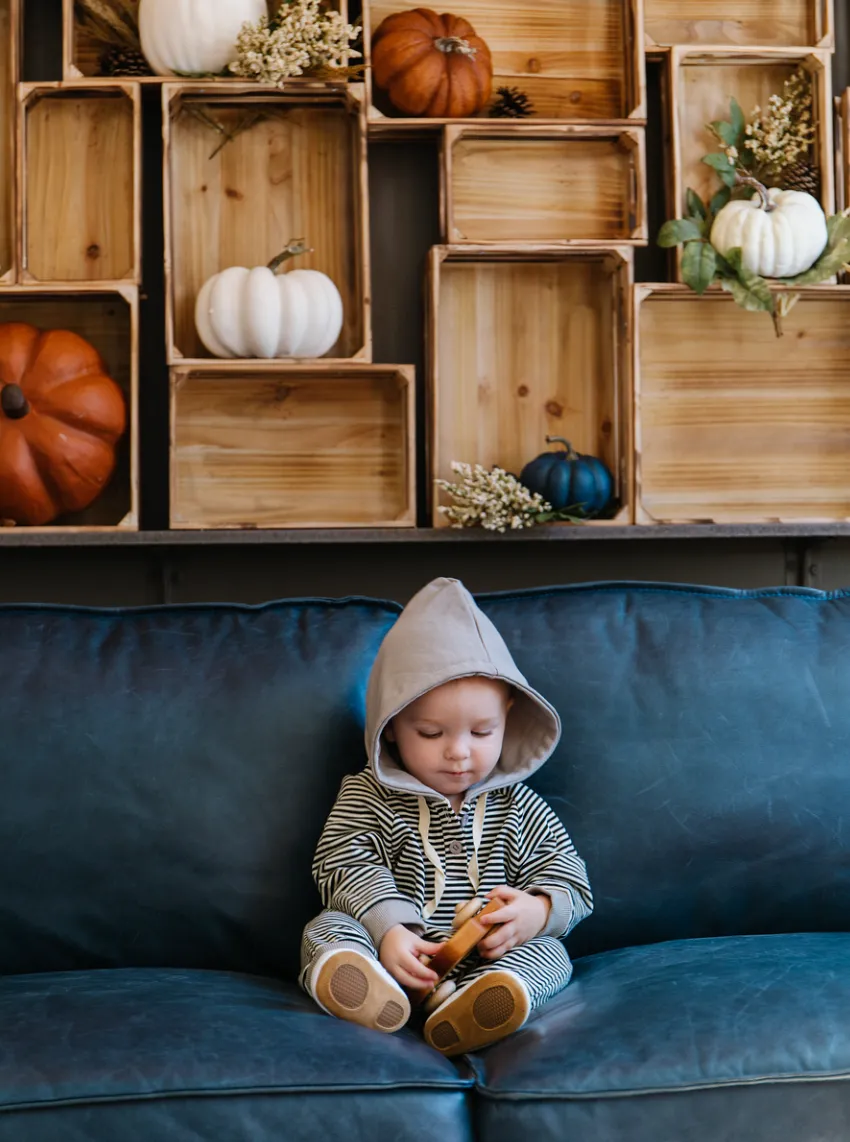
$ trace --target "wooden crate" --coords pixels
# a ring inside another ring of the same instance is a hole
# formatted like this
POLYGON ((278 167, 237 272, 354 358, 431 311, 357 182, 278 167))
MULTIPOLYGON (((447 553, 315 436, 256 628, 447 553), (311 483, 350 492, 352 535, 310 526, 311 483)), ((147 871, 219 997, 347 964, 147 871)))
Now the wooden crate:
POLYGON ((755 105, 766 106, 770 93, 781 93, 785 80, 802 64, 813 76, 814 113, 817 130, 815 153, 822 184, 821 203, 828 215, 835 210, 835 194, 831 81, 831 56, 828 51, 761 49, 757 52, 713 49, 672 48, 669 55, 669 82, 671 90, 669 104, 673 201, 668 203, 668 217, 680 216, 685 207, 686 189, 691 186, 703 199, 710 198, 721 186, 715 172, 701 161, 704 154, 718 150, 718 145, 705 126, 714 119, 728 119, 730 98, 735 96, 747 117, 755 105))
MULTIPOLYGON (((82 79, 87 85, 114 84, 117 78, 100 75, 100 58, 104 50, 81 26, 75 7, 75 0, 62 0, 63 22, 63 78, 67 83, 82 79)), ((172 81, 175 77, 164 76, 134 77, 135 81, 145 85, 154 85, 172 81)), ((245 83, 238 77, 215 77, 201 79, 204 84, 215 83, 245 83)), ((329 6, 347 17, 348 0, 328 0, 329 6)))
POLYGON ((251 367, 232 362, 227 370, 182 366, 171 369, 171 526, 180 529, 225 528, 296 528, 411 527, 415 526, 415 485, 414 371, 412 367, 358 364, 336 367, 321 365, 251 367))
MULTIPOLYGON (((544 0, 469 0, 456 12, 466 17, 490 48, 494 67, 493 92, 500 85, 518 86, 532 98, 538 118, 575 121, 645 119, 646 107, 643 48, 643 0, 544 0)), ((400 117, 404 123, 426 129, 447 120, 403 119, 373 85, 368 65, 366 74, 371 132, 398 131, 400 117)), ((372 35, 387 15, 420 7, 418 0, 366 0, 363 4, 364 46, 367 66, 372 35)))
POLYGON ((429 494, 433 525, 446 526, 432 481, 436 478, 451 478, 451 461, 496 465, 518 475, 525 463, 548 449, 546 434, 567 437, 578 451, 602 457, 614 474, 619 508, 613 522, 628 523, 632 520, 631 352, 629 322, 632 252, 630 247, 537 249, 458 246, 434 247, 429 260, 428 323, 429 494))
POLYGON ((643 243, 647 242, 645 130, 641 127, 504 125, 497 122, 472 126, 447 125, 444 132, 441 174, 441 208, 443 240, 451 243, 527 242, 534 243, 643 243))
POLYGON ((831 48, 834 41, 834 23, 833 0, 686 0, 645 0, 646 49, 650 53, 655 46, 686 45, 733 45, 739 47, 781 46, 831 48))
MULTIPOLYGON (((138 412, 138 289, 130 284, 108 289, 53 286, 28 286, 0 292, 0 322, 22 321, 43 329, 58 328, 70 330, 85 338, 101 353, 109 375, 122 387, 127 403, 128 429, 118 448, 118 465, 110 483, 101 496, 85 511, 66 516, 45 527, 25 528, 29 532, 78 532, 138 530, 139 507, 138 412)), ((0 547, 5 536, 23 528, 0 528, 0 547)))
POLYGON ((164 174, 166 321, 169 364, 214 360, 205 350, 195 330, 194 313, 197 294, 206 279, 230 265, 253 266, 266 264, 293 239, 305 238, 314 252, 298 258, 294 266, 322 271, 333 279, 342 295, 345 317, 340 339, 323 361, 371 360, 368 183, 363 105, 352 90, 342 87, 306 98, 254 87, 227 90, 166 84, 163 89, 165 155, 164 174), (263 117, 228 142, 197 115, 210 117, 231 133, 252 115, 263 117))
POLYGON ((57 83, 22 84, 18 112, 20 146, 18 154, 18 228, 20 280, 33 283, 74 282, 141 282, 141 103, 138 85, 129 83, 86 89, 76 86, 68 89, 57 83))
POLYGON ((801 299, 784 321, 785 335, 777 339, 768 315, 743 311, 721 290, 700 298, 681 285, 636 285, 635 292, 636 482, 637 522, 641 524, 700 522, 722 523, 850 520, 850 287, 814 286, 801 290, 801 299))
POLYGON ((15 211, 16 129, 16 93, 18 80, 21 36, 21 17, 19 0, 0 0, 0 286, 14 283, 16 276, 16 224, 15 211))

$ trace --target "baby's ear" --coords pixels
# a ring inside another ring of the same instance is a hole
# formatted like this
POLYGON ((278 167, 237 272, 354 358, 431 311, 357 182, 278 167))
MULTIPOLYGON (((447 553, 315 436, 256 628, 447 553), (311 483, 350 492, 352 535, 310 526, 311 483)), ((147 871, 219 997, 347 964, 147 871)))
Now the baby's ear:
POLYGON ((382 734, 389 742, 395 743, 395 734, 393 729, 392 720, 386 726, 382 734))

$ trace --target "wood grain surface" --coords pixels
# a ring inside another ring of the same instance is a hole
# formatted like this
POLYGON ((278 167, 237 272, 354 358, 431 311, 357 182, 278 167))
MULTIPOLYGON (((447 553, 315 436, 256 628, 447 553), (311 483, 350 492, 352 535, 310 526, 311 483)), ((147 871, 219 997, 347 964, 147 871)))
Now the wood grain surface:
POLYGON ((346 370, 318 365, 245 372, 235 363, 226 369, 178 368, 172 369, 171 523, 176 528, 235 527, 407 527, 415 524, 412 370, 389 366, 351 366, 346 370))
POLYGON ((80 92, 25 85, 21 109, 22 148, 20 222, 23 281, 48 282, 138 281, 140 277, 140 100, 133 86, 80 92))
POLYGON ((797 46, 826 47, 831 45, 833 33, 833 0, 709 0, 645 0, 645 21, 648 40, 658 45, 701 44, 747 46, 797 46))
POLYGON ((723 293, 699 299, 684 287, 637 286, 636 426, 638 522, 774 522, 799 520, 846 521, 850 514, 850 286, 809 287, 784 322, 785 336, 777 339, 769 316, 745 312, 723 293))

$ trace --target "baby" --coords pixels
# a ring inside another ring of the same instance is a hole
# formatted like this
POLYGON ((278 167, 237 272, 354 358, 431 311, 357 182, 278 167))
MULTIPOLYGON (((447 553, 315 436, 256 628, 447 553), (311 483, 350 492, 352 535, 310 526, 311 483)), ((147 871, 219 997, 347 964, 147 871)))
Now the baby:
POLYGON ((382 643, 369 679, 366 723, 367 769, 345 779, 319 841, 312 870, 326 910, 304 929, 301 984, 329 1014, 389 1033, 400 1029, 410 1017, 409 991, 435 984, 437 975, 424 962, 450 934, 456 906, 475 896, 499 900, 501 906, 483 921, 492 927, 477 949, 434 994, 423 1032, 430 1045, 448 1056, 476 1050, 519 1029, 533 1011, 566 986, 573 970, 562 940, 593 908, 584 864, 554 811, 522 782, 548 759, 560 737, 559 715, 522 677, 498 631, 457 580, 437 579, 412 598, 382 643))

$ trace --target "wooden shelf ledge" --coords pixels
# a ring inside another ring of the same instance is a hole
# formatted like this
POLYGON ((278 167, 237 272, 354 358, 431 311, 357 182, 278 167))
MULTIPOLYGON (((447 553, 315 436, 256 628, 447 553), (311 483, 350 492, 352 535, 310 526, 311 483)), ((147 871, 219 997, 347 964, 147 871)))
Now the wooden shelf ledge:
POLYGON ((556 524, 502 534, 486 532, 480 529, 418 528, 287 529, 283 530, 249 529, 70 532, 60 530, 0 529, 0 547, 91 547, 140 548, 356 544, 467 543, 538 543, 567 542, 681 540, 850 539, 850 523, 776 523, 769 524, 682 524, 678 525, 589 527, 556 524))

